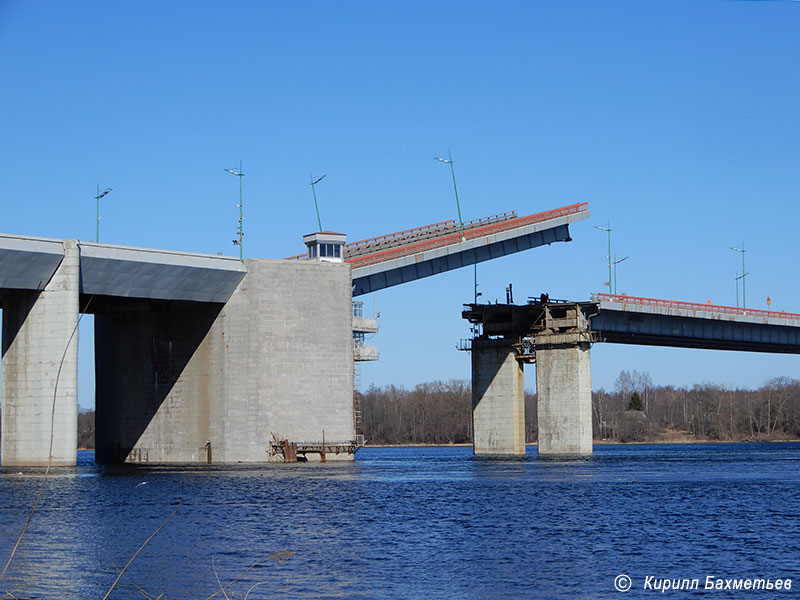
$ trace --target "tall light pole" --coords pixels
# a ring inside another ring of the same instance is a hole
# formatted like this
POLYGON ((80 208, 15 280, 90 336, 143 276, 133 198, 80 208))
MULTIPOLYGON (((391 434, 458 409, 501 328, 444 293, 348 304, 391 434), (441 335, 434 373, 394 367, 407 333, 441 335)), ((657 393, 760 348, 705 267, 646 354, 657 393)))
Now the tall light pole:
POLYGON ((239 178, 239 204, 237 205, 239 209, 239 215, 237 231, 238 233, 238 240, 233 240, 233 244, 239 246, 240 256, 240 261, 243 261, 243 196, 242 179, 244 175, 242 168, 242 163, 240 160, 240 166, 238 171, 231 169, 223 169, 227 172, 239 178))
POLYGON ((100 199, 102 198, 112 191, 112 188, 107 188, 101 192, 98 183, 97 188, 97 192, 95 197, 96 201, 96 236, 95 240, 98 244, 100 242, 99 237, 99 230, 100 222, 102 218, 100 215, 100 199))
POLYGON ((742 308, 746 310, 746 277, 748 274, 745 267, 745 252, 746 252, 743 241, 740 247, 728 247, 732 250, 740 253, 742 257, 742 275, 738 277, 742 280, 742 308))
POLYGON ((738 309, 739 305, 739 281, 743 278, 739 274, 738 270, 736 270, 735 280, 736 286, 736 306, 738 309))
POLYGON ((613 261, 614 285, 614 289, 613 293, 617 295, 617 265, 631 257, 628 256, 624 257, 618 260, 617 260, 615 254, 615 260, 613 261))
POLYGON ((610 226, 610 220, 606 226, 595 226, 595 228, 601 231, 607 232, 608 240, 608 253, 607 257, 608 263, 608 281, 609 293, 614 293, 612 289, 612 265, 611 242, 611 234, 612 230, 610 226))
POLYGON ((434 157, 434 159, 443 163, 450 165, 452 178, 454 187, 455 198, 456 200, 462 241, 465 240, 465 235, 463 222, 460 209, 460 205, 458 197, 455 174, 454 173, 454 162, 451 155, 450 151, 448 151, 448 158, 440 157, 434 157))
POLYGON ((324 174, 315 179, 310 172, 310 183, 312 190, 318 223, 318 231, 322 232, 322 228, 315 189, 316 184, 317 184, 327 176, 324 174))

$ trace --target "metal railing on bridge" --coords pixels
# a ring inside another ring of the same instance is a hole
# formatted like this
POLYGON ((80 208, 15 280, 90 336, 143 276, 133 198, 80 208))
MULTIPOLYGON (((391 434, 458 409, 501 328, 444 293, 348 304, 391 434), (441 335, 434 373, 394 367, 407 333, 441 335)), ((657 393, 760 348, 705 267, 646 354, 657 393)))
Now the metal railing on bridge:
MULTIPOLYGON (((344 248, 344 257, 346 261, 380 251, 403 246, 408 244, 436 238, 446 235, 460 232, 461 228, 454 219, 375 237, 346 244, 344 248)), ((464 231, 517 218, 517 211, 506 211, 506 212, 463 222, 464 231)))
POLYGON ((792 320, 800 320, 800 314, 767 310, 724 306, 707 303, 698 303, 630 296, 617 294, 598 293, 592 295, 592 302, 611 302, 680 310, 697 311, 746 316, 751 316, 792 320))
MULTIPOLYGON (((583 202, 523 217, 515 217, 500 219, 490 222, 491 217, 468 222, 470 229, 465 222, 463 238, 467 240, 475 239, 572 214, 578 213, 588 210, 588 203, 583 202)), ((456 223, 454 231, 421 241, 412 243, 404 242, 399 246, 386 249, 373 251, 359 256, 350 257, 345 249, 345 261, 349 263, 355 268, 362 267, 458 243, 462 240, 462 232, 456 223)), ((493 217, 500 217, 511 213, 503 213, 493 217)), ((363 242, 353 242, 358 245, 363 242)))

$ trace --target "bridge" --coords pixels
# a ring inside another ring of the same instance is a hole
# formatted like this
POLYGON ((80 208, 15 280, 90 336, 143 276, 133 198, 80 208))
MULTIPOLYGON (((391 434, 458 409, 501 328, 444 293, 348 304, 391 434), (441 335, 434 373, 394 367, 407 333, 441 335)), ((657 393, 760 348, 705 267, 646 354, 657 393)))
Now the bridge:
MULTIPOLYGON (((460 224, 447 221, 346 244, 344 233, 318 232, 304 237, 308 253, 282 260, 244 259, 0 234, 0 306, 2 310, 2 424, 0 458, 2 466, 73 465, 76 459, 77 384, 77 327, 81 312, 95 316, 96 459, 102 463, 137 462, 143 463, 256 462, 285 459, 287 447, 354 448, 358 418, 353 395, 355 361, 377 358, 358 342, 360 333, 376 331, 376 323, 353 310, 355 296, 551 243, 570 241, 569 225, 590 216, 584 203, 519 217, 514 211, 460 224)), ((591 454, 591 382, 589 348, 595 343, 643 344, 769 352, 800 353, 800 315, 597 293, 589 302, 557 302, 544 298, 521 305, 469 305, 463 316, 482 330, 468 345, 472 353, 474 449, 476 454, 524 454, 524 363, 536 363, 540 455, 591 454)), ((328 459, 348 458, 353 454, 322 451, 328 459)))
MULTIPOLYGON (((0 435, 0 462, 5 467, 76 464, 78 324, 81 313, 94 314, 95 361, 96 461, 154 463, 257 462, 283 459, 273 451, 273 440, 323 442, 323 447, 352 447, 357 417, 353 402, 354 362, 362 348, 354 348, 354 333, 375 330, 375 324, 354 313, 352 297, 545 244, 570 241, 569 224, 589 217, 586 203, 520 217, 514 211, 460 224, 448 221, 346 244, 344 235, 322 231, 304 238, 309 253, 288 260, 246 259, 0 234, 0 305, 2 312, 2 431, 0 435)), ((347 455, 331 453, 329 460, 347 455)))
POLYGON ((545 295, 524 305, 468 305, 461 315, 477 328, 478 334, 460 347, 472 353, 473 425, 475 454, 525 455, 524 418, 524 364, 536 363, 536 380, 540 455, 586 455, 592 452, 591 390, 590 347, 596 343, 613 343, 800 354, 800 314, 739 308, 620 295, 594 294, 589 302, 552 301, 545 295))
POLYGON ((143 407, 137 402, 115 409, 111 402, 121 405, 144 386, 154 386, 151 393, 163 401, 165 380, 156 383, 157 377, 188 358, 180 354, 190 333, 169 343, 168 365, 156 367, 156 363, 164 362, 160 347, 136 348, 148 334, 154 333, 154 315, 176 313, 197 317, 198 326, 230 299, 246 273, 245 265, 232 258, 29 237, 0 235, 0 306, 3 310, 2 359, 2 463, 20 466, 46 464, 49 453, 51 420, 56 430, 53 440, 54 464, 74 464, 77 417, 77 327, 80 312, 95 314, 97 364, 97 408, 100 443, 125 421, 131 430, 142 426, 135 412, 143 407))
POLYGON ((591 301, 598 306, 598 314, 592 317, 590 323, 603 342, 631 344, 759 352, 800 353, 800 314, 687 302, 671 301, 622 295, 595 294, 591 301))
POLYGON ((568 224, 589 218, 588 203, 580 203, 519 218, 514 211, 464 223, 462 227, 453 220, 347 244, 344 249, 344 260, 353 266, 354 297, 392 286, 548 244, 571 241, 568 224))

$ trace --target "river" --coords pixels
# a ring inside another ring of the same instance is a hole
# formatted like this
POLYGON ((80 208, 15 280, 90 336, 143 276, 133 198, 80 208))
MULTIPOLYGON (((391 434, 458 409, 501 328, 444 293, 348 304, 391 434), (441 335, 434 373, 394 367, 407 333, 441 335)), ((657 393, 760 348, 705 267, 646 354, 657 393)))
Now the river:
MULTIPOLYGON (((708 577, 792 579, 792 596, 800 586, 800 443, 765 444, 598 445, 592 457, 575 460, 537 459, 534 446, 523 459, 476 459, 467 447, 405 448, 364 448, 353 462, 217 466, 193 468, 107 469, 94 465, 92 452, 80 452, 78 467, 56 471, 46 482, 43 498, 5 579, 0 582, 0 594, 40 598, 103 598, 120 571, 153 532, 178 510, 131 563, 110 598, 207 598, 238 577, 225 593, 232 599, 287 598, 404 599, 457 598, 622 598, 613 585, 621 574, 630 577, 632 588, 625 598, 662 595, 645 587, 666 579, 699 580, 699 590, 666 593, 674 597, 708 594, 722 599, 731 593, 702 590, 708 577)), ((4 566, 37 493, 41 478, 7 469, 0 473, 0 560, 4 566)), ((771 591, 760 597, 786 593, 771 591)))

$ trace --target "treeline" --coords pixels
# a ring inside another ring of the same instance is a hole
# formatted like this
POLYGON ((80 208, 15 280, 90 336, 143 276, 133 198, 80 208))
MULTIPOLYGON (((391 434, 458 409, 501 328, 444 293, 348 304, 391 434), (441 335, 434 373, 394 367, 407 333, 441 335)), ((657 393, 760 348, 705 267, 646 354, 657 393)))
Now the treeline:
MULTIPOLYGON (((593 433, 596 440, 621 441, 740 441, 800 439, 800 381, 783 377, 769 380, 757 390, 733 389, 707 383, 687 388, 653 385, 649 375, 635 371, 622 371, 617 379, 614 391, 598 390, 592 394, 593 433), (639 401, 631 403, 635 394, 639 401)), ((362 396, 362 434, 372 444, 450 444, 471 442, 471 392, 469 384, 463 381, 436 382, 419 385, 409 390, 397 386, 371 387, 362 396)), ((526 440, 530 442, 537 440, 536 394, 525 392, 526 440)))
POLYGON ((79 410, 77 425, 78 431, 78 448, 85 449, 95 449, 95 410, 79 410))
MULTIPOLYGON (((362 433, 368 442, 374 444, 449 444, 472 443, 471 394, 469 383, 457 379, 447 382, 438 381, 418 385, 412 390, 394 386, 379 388, 372 386, 362 397, 362 433)), ((526 437, 535 440, 537 435, 536 424, 536 395, 525 392, 526 437)))
MULTIPOLYGON (((596 440, 620 441, 721 441, 800 440, 800 380, 783 377, 771 379, 756 390, 733 389, 711 384, 697 385, 691 388, 653 385, 648 374, 635 371, 621 371, 613 391, 598 390, 592 393, 593 434, 596 440)), ((398 386, 371 387, 361 396, 362 414, 361 432, 370 444, 456 444, 472 442, 471 391, 468 381, 453 380, 421 384, 409 390, 398 386)), ((81 410, 78 416, 78 447, 92 449, 95 443, 95 415, 93 410, 81 410)), ((525 419, 526 441, 532 442, 538 438, 536 394, 525 392, 525 419)))

